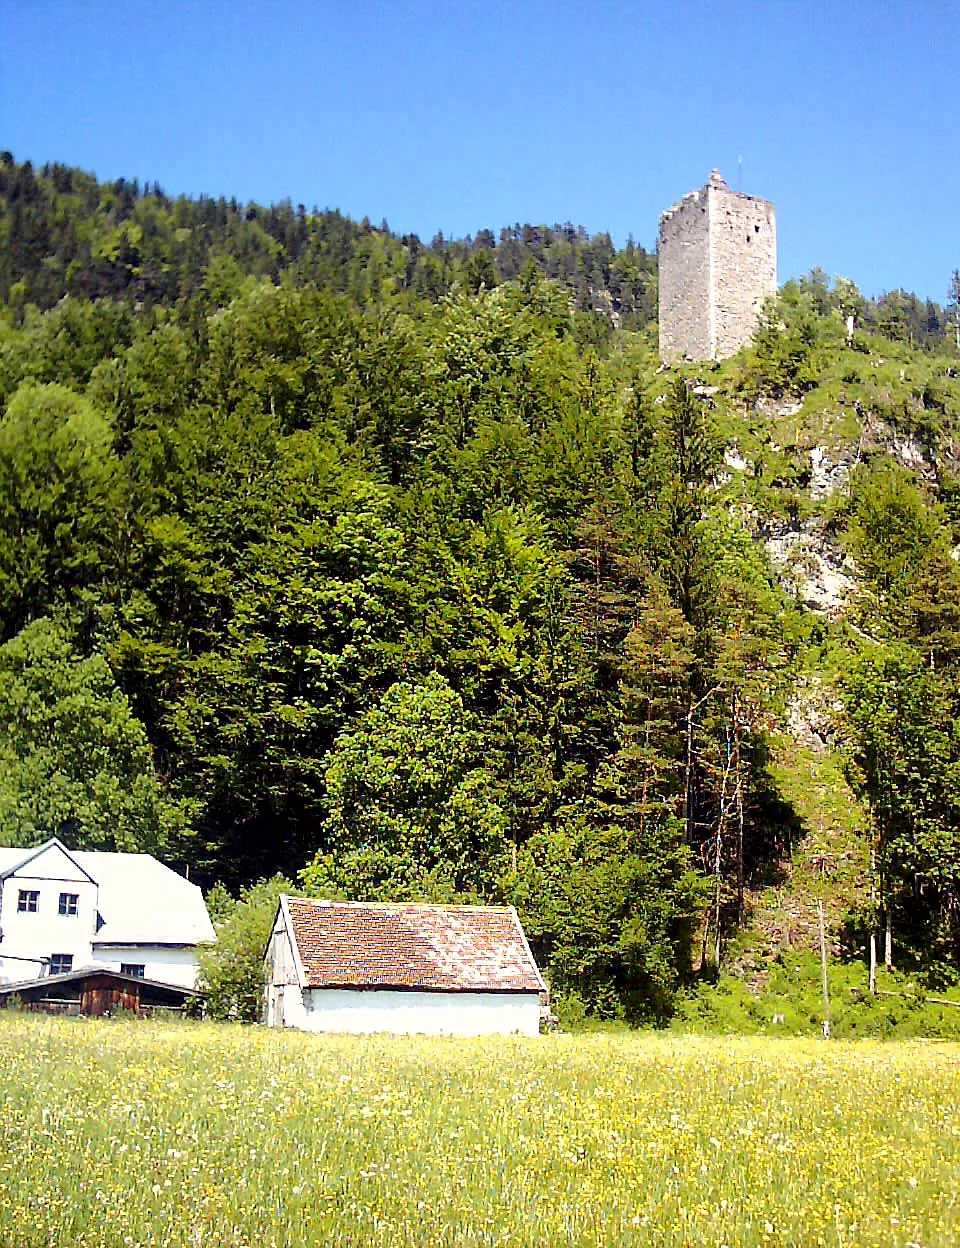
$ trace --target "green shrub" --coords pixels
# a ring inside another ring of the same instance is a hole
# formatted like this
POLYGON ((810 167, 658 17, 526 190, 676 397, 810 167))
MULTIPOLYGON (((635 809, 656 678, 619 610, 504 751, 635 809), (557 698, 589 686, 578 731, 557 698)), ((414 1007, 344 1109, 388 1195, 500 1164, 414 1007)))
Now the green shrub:
POLYGON ((198 987, 203 995, 204 1007, 208 1016, 218 1020, 258 1021, 261 1015, 264 986, 264 953, 281 893, 294 891, 294 886, 280 874, 242 890, 238 900, 231 901, 221 888, 210 898, 215 916, 217 943, 200 953, 198 987))

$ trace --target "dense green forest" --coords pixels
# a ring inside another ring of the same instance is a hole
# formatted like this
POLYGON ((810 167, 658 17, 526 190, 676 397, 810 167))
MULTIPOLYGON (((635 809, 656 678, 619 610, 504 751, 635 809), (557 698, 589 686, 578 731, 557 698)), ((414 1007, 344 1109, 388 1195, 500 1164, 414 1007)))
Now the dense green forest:
POLYGON ((0 841, 27 845, 54 833, 73 846, 152 850, 206 884, 235 890, 281 871, 313 891, 362 898, 488 899, 515 903, 554 985, 599 1015, 665 1016, 691 966, 721 962, 727 942, 749 916, 751 894, 789 854, 796 813, 772 758, 777 734, 810 716, 810 689, 829 707, 824 737, 866 810, 872 889, 842 921, 850 949, 888 917, 898 941, 944 971, 960 939, 960 570, 960 382, 951 308, 898 291, 874 301, 818 272, 785 287, 749 350, 723 365, 662 371, 656 355, 656 256, 571 227, 521 226, 428 244, 327 211, 166 196, 157 186, 104 182, 59 164, 38 171, 3 154, 0 177, 0 841), (839 607, 816 596, 825 575, 848 584, 839 607))
POLYGON ((52 164, 36 175, 29 161, 18 166, 10 153, 0 153, 0 299, 18 311, 30 305, 46 311, 66 295, 87 299, 121 299, 140 309, 160 305, 203 315, 233 295, 241 278, 251 276, 348 295, 360 306, 377 303, 385 293, 408 296, 400 302, 412 312, 423 299, 435 301, 456 287, 476 293, 481 287, 518 279, 531 262, 541 274, 568 287, 578 310, 602 312, 610 323, 642 326, 656 315, 656 258, 631 242, 618 251, 607 234, 592 237, 573 225, 516 225, 462 240, 446 240, 440 233, 427 245, 414 235, 395 236, 385 222, 375 229, 367 219, 358 224, 336 211, 321 211, 286 202, 266 208, 224 199, 168 197, 159 186, 121 180, 106 184, 77 169, 52 164))

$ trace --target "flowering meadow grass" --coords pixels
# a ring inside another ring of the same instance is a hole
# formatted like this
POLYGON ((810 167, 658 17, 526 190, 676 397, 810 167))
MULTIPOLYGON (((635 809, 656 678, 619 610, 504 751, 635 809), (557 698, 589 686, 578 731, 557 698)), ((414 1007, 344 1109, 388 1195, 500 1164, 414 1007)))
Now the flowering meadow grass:
POLYGON ((950 1245, 960 1243, 960 1046, 637 1034, 478 1040, 319 1037, 219 1025, 75 1020, 0 1014, 0 1243, 6 1248, 160 1245, 220 1248, 320 1245, 837 1245, 950 1245))

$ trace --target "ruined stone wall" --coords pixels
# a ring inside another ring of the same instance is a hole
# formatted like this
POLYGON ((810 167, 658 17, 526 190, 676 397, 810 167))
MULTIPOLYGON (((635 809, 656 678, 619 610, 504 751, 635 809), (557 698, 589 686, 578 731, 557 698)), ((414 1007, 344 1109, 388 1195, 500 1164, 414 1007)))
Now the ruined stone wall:
POLYGON ((707 192, 701 191, 687 195, 682 203, 661 215, 658 243, 660 355, 665 360, 676 360, 686 355, 694 359, 711 358, 713 337, 711 320, 710 277, 709 209, 707 192))
POLYGON ((661 215, 658 246, 660 297, 659 308, 660 354, 667 362, 687 357, 693 360, 722 359, 736 353, 752 337, 766 296, 777 294, 775 209, 773 203, 731 191, 716 169, 702 190, 686 195, 680 204, 661 215))
POLYGON ((723 359, 734 354, 748 342, 757 325, 764 301, 777 291, 776 230, 774 205, 766 201, 727 190, 709 188, 712 290, 713 358, 723 359))

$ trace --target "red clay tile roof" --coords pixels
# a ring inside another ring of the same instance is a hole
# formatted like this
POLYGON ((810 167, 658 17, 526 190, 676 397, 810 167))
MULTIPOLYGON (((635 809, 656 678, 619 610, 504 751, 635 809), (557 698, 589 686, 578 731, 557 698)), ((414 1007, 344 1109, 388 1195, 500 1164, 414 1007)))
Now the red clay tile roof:
POLYGON ((513 908, 490 907, 328 902, 290 898, 286 901, 308 988, 393 988, 444 991, 479 991, 538 992, 545 988, 513 908))

